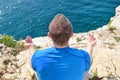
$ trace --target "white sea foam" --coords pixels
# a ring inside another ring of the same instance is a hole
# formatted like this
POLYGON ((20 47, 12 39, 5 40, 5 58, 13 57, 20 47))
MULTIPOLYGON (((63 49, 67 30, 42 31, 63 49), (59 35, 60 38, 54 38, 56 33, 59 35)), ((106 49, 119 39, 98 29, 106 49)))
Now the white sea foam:
POLYGON ((0 20, 3 20, 2 16, 1 18, 0 16, 0 20))
POLYGON ((6 8, 9 8, 7 5, 6 8))
POLYGON ((13 9, 16 9, 15 5, 14 7, 13 5, 13 9))
POLYGON ((21 0, 18 0, 18 3, 21 3, 21 0))
POLYGON ((9 22, 9 24, 12 24, 12 22, 9 22))
POLYGON ((3 13, 0 9, 0 15, 4 14, 3 13))

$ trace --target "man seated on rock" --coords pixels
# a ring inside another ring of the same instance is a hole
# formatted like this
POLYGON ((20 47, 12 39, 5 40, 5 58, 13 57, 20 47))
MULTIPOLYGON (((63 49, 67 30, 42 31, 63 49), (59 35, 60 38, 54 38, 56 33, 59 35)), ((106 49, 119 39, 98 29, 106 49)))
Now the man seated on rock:
MULTIPOLYGON (((37 74, 38 80, 83 80, 85 75, 84 76, 85 72, 89 71, 91 63, 91 61, 90 57, 92 57, 92 51, 94 46, 96 42, 95 38, 92 36, 91 35, 90 40, 88 44, 88 52, 84 50, 80 49, 73 48, 69 46, 69 38, 73 36, 72 27, 71 23, 70 22, 65 16, 61 14, 57 14, 51 22, 49 26, 49 28, 48 37, 52 38, 53 43, 53 47, 48 48, 43 50, 39 50, 35 51, 33 55, 32 56, 31 64, 33 69, 37 74), (89 51, 89 55, 88 53, 89 51)), ((26 43, 31 44, 29 47, 32 47, 33 43, 30 37, 27 37, 26 39, 26 43)))

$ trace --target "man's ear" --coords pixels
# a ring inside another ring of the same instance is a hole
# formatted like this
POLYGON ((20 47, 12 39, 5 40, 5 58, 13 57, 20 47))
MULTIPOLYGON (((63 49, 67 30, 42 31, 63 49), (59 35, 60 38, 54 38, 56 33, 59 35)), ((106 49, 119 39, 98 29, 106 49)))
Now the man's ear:
POLYGON ((51 38, 50 32, 48 32, 48 37, 51 38))
POLYGON ((71 38, 74 34, 72 31, 70 34, 70 36, 71 38))

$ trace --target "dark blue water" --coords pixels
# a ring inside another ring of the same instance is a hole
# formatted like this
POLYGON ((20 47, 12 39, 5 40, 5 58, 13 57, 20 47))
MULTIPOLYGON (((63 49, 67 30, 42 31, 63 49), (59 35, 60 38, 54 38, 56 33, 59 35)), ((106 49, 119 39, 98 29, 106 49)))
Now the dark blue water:
POLYGON ((120 0, 0 0, 0 34, 8 34, 13 36, 17 39, 21 37, 24 38, 28 35, 32 36, 33 37, 46 36, 48 31, 48 26, 53 17, 58 13, 61 13, 67 16, 73 25, 73 31, 77 33, 80 32, 87 32, 87 31, 96 29, 108 23, 109 19, 115 14, 115 9, 119 4, 120 6, 120 0))

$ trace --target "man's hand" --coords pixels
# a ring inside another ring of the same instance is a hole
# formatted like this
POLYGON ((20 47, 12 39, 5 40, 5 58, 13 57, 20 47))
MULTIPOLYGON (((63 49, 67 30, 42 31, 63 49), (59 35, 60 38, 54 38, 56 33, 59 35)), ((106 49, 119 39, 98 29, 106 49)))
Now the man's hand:
POLYGON ((92 34, 89 38, 88 46, 91 46, 93 48, 95 46, 96 42, 96 39, 92 34))
POLYGON ((29 56, 30 60, 32 56, 32 55, 35 51, 35 46, 33 42, 31 37, 29 36, 27 36, 25 40, 25 45, 28 50, 29 56))
POLYGON ((25 45, 27 48, 32 47, 34 47, 34 44, 31 37, 29 36, 27 36, 25 40, 25 45))
POLYGON ((27 44, 28 43, 33 43, 32 38, 29 36, 27 36, 25 40, 27 44))

